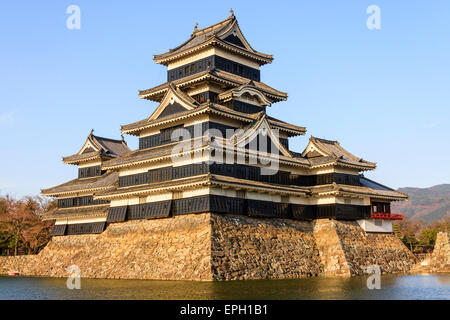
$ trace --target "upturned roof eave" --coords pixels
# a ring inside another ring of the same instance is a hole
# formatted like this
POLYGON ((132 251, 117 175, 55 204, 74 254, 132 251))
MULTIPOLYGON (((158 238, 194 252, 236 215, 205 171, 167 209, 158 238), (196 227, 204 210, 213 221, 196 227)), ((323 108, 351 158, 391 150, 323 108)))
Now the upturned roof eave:
MULTIPOLYGON (((219 69, 218 72, 223 74, 222 76, 214 73, 217 70, 206 70, 171 82, 165 83, 149 89, 139 90, 138 94, 139 98, 159 102, 169 88, 168 89, 170 83, 179 88, 180 88, 204 81, 213 81, 227 85, 238 87, 245 84, 250 80, 219 69), (242 78, 240 82, 236 79, 232 80, 233 76, 235 78, 242 78)), ((269 90, 259 87, 257 87, 264 95, 271 99, 272 103, 283 101, 286 101, 288 97, 287 93, 279 91, 261 82, 254 81, 257 85, 259 84, 270 89, 269 90)))
MULTIPOLYGON (((213 36, 192 47, 179 51, 168 52, 161 54, 152 56, 155 63, 160 64, 167 66, 172 62, 177 60, 183 58, 188 55, 193 54, 206 48, 209 47, 219 46, 229 51, 240 54, 244 56, 248 59, 254 60, 260 65, 272 63, 273 59, 273 55, 267 54, 262 53, 257 51, 251 51, 249 50, 224 41, 220 39, 215 36, 213 36)), ((185 45, 189 42, 196 38, 191 38, 183 44, 185 45)))
MULTIPOLYGON (((213 107, 219 104, 210 104, 208 107, 208 105, 184 112, 181 114, 176 114, 160 119, 156 119, 149 122, 149 118, 127 125, 121 125, 121 132, 125 134, 139 135, 141 131, 153 127, 164 124, 168 121, 172 122, 188 118, 197 116, 204 113, 209 113, 213 114, 215 113, 237 120, 247 122, 251 122, 255 120, 255 117, 248 114, 238 112, 224 107, 220 109, 213 107)), ((306 132, 306 128, 287 124, 285 125, 273 119, 268 119, 269 123, 271 127, 287 133, 291 136, 300 135, 304 135, 306 132)))
POLYGON ((333 183, 328 185, 315 186, 311 187, 312 194, 316 196, 324 195, 328 194, 341 195, 368 196, 372 198, 383 199, 397 201, 407 200, 408 196, 407 195, 397 191, 382 191, 362 186, 356 186, 346 185, 333 183))

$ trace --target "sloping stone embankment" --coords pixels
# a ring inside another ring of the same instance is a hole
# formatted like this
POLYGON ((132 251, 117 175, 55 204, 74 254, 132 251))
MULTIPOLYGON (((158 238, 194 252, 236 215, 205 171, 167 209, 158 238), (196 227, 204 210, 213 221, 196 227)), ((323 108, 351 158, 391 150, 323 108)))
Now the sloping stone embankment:
POLYGON ((450 273, 450 238, 449 233, 445 232, 439 232, 437 236, 434 249, 431 255, 424 260, 419 263, 412 268, 411 272, 416 273, 450 273))
POLYGON ((211 255, 213 280, 262 279, 279 279, 308 277, 320 275, 322 271, 319 254, 310 223, 285 219, 262 219, 243 216, 212 215, 211 219, 212 225, 212 250, 211 255))
POLYGON ((57 277, 68 277, 66 268, 72 265, 77 265, 81 271, 81 277, 94 278, 181 280, 211 280, 210 250, 211 244, 211 232, 209 215, 191 215, 168 219, 130 221, 125 223, 111 224, 106 231, 98 235, 83 235, 54 237, 46 247, 36 256, 29 256, 6 258, 0 261, 0 273, 5 273, 11 270, 17 270, 23 275, 57 277))
POLYGON ((179 216, 169 219, 131 221, 109 225, 106 231, 99 235, 87 235, 56 237, 36 256, 0 257, 0 274, 5 274, 9 271, 19 271, 21 275, 59 277, 68 277, 68 266, 76 265, 80 268, 82 277, 91 278, 177 280, 197 280, 204 281, 248 279, 281 279, 317 276, 341 276, 362 275, 368 265, 378 264, 384 273, 407 272, 415 262, 415 258, 395 235, 388 234, 366 234, 356 222, 347 222, 324 219, 308 222, 280 219, 268 219, 204 213, 203 214, 179 216))

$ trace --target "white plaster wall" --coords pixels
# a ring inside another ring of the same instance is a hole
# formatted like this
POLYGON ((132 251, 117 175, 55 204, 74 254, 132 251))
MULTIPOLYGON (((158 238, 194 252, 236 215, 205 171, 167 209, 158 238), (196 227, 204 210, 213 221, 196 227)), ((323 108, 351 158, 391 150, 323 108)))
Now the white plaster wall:
POLYGON ((77 224, 86 223, 105 222, 106 220, 106 215, 105 217, 87 218, 78 218, 62 219, 58 219, 55 221, 55 225, 68 224, 77 224))
POLYGON ((79 168, 82 168, 96 166, 101 165, 101 160, 92 160, 94 161, 90 161, 84 162, 78 165, 79 168))
POLYGON ((362 220, 357 220, 358 224, 362 227, 365 232, 387 233, 392 233, 392 221, 390 220, 374 219, 360 219, 362 220), (377 220, 381 222, 381 226, 375 225, 377 220))

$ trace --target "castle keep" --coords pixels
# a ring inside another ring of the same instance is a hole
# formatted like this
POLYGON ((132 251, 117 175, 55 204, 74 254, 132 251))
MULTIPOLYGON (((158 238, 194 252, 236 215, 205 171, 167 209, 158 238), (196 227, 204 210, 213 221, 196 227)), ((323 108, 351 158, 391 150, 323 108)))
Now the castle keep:
POLYGON ((58 256, 68 263, 78 263, 88 277, 221 280, 230 279, 289 278, 324 274, 337 275, 360 274, 367 263, 379 263, 385 272, 407 271, 414 259, 392 234, 392 221, 403 217, 390 213, 390 202, 408 199, 406 195, 363 177, 362 172, 375 169, 376 165, 350 153, 339 142, 312 137, 302 153, 292 151, 289 137, 306 135, 306 128, 271 117, 268 108, 287 99, 287 94, 262 82, 260 67, 273 61, 273 56, 256 51, 243 35, 233 12, 227 19, 204 29, 195 28, 189 39, 175 48, 154 57, 155 62, 167 66, 167 81, 158 86, 139 92, 139 97, 159 104, 148 118, 121 127, 121 133, 139 137, 139 149, 131 151, 125 141, 103 138, 90 133, 81 149, 76 154, 62 158, 64 163, 78 166, 78 178, 57 186, 42 190, 43 195, 58 198, 58 209, 43 218, 54 220, 53 239, 40 255, 49 270, 33 271, 29 273, 59 276, 63 266, 51 267, 51 260, 57 264, 58 256))

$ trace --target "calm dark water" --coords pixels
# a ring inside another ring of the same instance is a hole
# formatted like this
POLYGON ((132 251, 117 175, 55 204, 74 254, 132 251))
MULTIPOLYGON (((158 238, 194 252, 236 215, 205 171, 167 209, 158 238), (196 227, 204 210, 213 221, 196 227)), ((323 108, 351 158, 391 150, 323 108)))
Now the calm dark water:
POLYGON ((145 299, 279 299, 423 299, 431 299, 450 300, 450 274, 441 274, 439 275, 390 275, 382 276, 380 290, 368 290, 366 285, 367 277, 355 277, 348 279, 324 278, 316 278, 292 280, 264 280, 221 282, 158 281, 140 280, 107 280, 81 279, 81 290, 69 290, 66 286, 66 279, 56 278, 8 277, 0 277, 0 299, 145 299))

